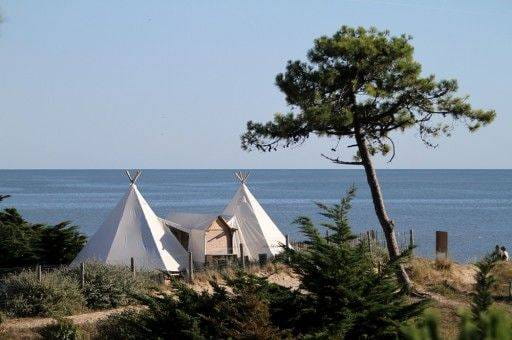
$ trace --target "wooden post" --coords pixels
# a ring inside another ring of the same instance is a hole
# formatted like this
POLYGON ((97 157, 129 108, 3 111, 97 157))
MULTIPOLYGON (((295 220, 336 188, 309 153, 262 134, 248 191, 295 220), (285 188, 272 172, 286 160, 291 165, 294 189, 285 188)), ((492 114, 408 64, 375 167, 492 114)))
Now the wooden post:
POLYGON ((414 236, 413 229, 410 229, 409 234, 409 247, 411 252, 411 256, 415 255, 413 254, 414 250, 414 236))
POLYGON ((83 289, 85 285, 85 263, 82 262, 80 265, 80 287, 83 289))
POLYGON ((444 231, 436 231, 436 259, 441 259, 439 258, 443 256, 446 260, 448 257, 448 233, 444 231))
POLYGON ((132 273, 132 274, 135 278, 135 266, 134 259, 132 256, 130 259, 130 269, 132 273))
POLYGON ((368 245, 368 249, 370 253, 371 256, 372 254, 372 247, 371 236, 370 231, 367 231, 367 237, 368 245))
POLYGON ((37 265, 36 269, 37 277, 38 281, 41 282, 42 280, 42 267, 41 265, 37 265))
POLYGON ((191 251, 188 251, 188 276, 189 282, 193 282, 194 278, 193 258, 192 253, 191 251))
POLYGON ((289 236, 287 233, 285 236, 285 241, 286 249, 289 249, 289 244, 290 246, 289 240, 289 236))
POLYGON ((240 262, 242 269, 245 269, 245 259, 243 247, 243 243, 240 243, 239 248, 240 246, 240 252, 241 262, 240 262))

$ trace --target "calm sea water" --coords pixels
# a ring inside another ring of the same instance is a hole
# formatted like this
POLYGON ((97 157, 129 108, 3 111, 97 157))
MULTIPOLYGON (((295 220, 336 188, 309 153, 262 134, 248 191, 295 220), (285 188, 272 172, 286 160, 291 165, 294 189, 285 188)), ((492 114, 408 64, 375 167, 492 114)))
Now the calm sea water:
MULTIPOLYGON (((499 243, 512 248, 512 170, 379 170, 379 175, 389 213, 402 234, 414 228, 419 254, 432 257, 434 253, 435 230, 449 231, 449 256, 459 261, 473 261, 499 243)), ((0 203, 0 207, 16 206, 31 222, 56 223, 68 219, 78 225, 83 232, 89 235, 93 234, 127 189, 129 182, 121 170, 0 170, 0 194, 11 194, 12 198, 0 203)), ((352 183, 359 188, 351 214, 352 228, 357 232, 379 227, 374 213, 363 171, 356 170, 251 170, 249 185, 253 193, 284 233, 297 240, 301 238, 296 226, 291 223, 298 216, 305 215, 321 221, 314 202, 335 203, 352 183)), ((221 212, 239 185, 234 181, 233 170, 144 170, 138 183, 140 190, 157 214, 164 217, 171 211, 198 212, 221 212)))

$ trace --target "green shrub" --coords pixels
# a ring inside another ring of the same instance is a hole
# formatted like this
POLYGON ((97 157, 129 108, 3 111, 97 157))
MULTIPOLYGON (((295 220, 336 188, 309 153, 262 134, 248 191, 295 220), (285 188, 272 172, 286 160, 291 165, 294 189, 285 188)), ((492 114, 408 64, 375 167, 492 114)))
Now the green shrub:
POLYGON ((34 224, 25 220, 15 208, 0 209, 0 267, 10 267, 29 266, 39 264, 59 265, 70 263, 82 248, 86 242, 86 236, 79 232, 78 227, 73 225, 68 221, 59 223, 55 225, 34 224))
POLYGON ((351 188, 338 204, 328 206, 318 203, 321 213, 327 220, 320 225, 329 230, 330 237, 325 238, 310 218, 300 217, 296 221, 305 237, 306 249, 286 249, 282 257, 300 280, 300 290, 305 293, 295 300, 295 307, 287 309, 295 336, 310 336, 314 337, 355 339, 368 338, 394 338, 399 334, 401 325, 421 314, 425 306, 425 301, 412 302, 407 296, 405 291, 395 277, 401 263, 409 253, 404 251, 399 259, 382 263, 378 271, 367 242, 357 242, 356 236, 352 233, 348 217, 351 207, 351 202, 355 194, 355 188, 351 188))
POLYGON ((160 294, 156 296, 148 296, 144 299, 147 304, 148 308, 143 310, 123 312, 101 322, 98 326, 99 333, 103 339, 115 338, 128 339, 170 339, 174 338, 179 339, 279 339, 285 337, 288 333, 280 330, 271 320, 271 310, 267 297, 272 285, 264 279, 248 274, 237 272, 235 279, 227 279, 226 284, 231 292, 212 281, 213 293, 205 292, 199 293, 181 283, 176 283, 174 287, 174 294, 160 294))
MULTIPOLYGON (((142 330, 148 326, 147 321, 151 314, 146 311, 141 311, 127 310, 118 314, 114 314, 105 319, 98 322, 96 326, 97 338, 100 339, 126 339, 124 340, 139 339, 142 335, 142 330), (140 322, 143 321, 144 325, 140 322)), ((161 335, 160 332, 155 332, 155 330, 151 329, 151 334, 155 337, 161 335)), ((162 326, 172 322, 172 320, 167 320, 162 326)), ((180 333, 180 329, 176 329, 176 336, 180 333)), ((154 337, 146 336, 147 339, 151 339, 154 337)))
POLYGON ((82 310, 85 304, 84 298, 76 281, 59 271, 52 272, 43 274, 41 282, 38 279, 36 273, 27 271, 15 274, 6 277, 0 284, 1 308, 10 315, 18 317, 35 316, 54 316, 69 315, 82 310))
MULTIPOLYGON (((137 296, 147 293, 151 286, 151 282, 147 277, 146 273, 138 272, 134 278, 129 268, 122 266, 117 266, 94 262, 85 264, 85 284, 81 292, 85 298, 87 307, 94 309, 101 309, 114 308, 129 305, 135 303, 137 296)), ((67 274, 77 282, 80 280, 80 268, 69 269, 67 274)))
POLYGON ((76 340, 81 339, 81 332, 78 326, 74 324, 71 320, 65 319, 57 319, 55 323, 50 324, 40 329, 39 333, 44 339, 53 340, 76 340))
MULTIPOLYGON (((480 314, 479 320, 475 320, 471 313, 466 312, 461 315, 461 321, 459 325, 459 334, 458 339, 466 340, 508 340, 512 339, 512 321, 509 314, 500 310, 491 308, 480 314)), ((438 315, 433 314, 427 314, 423 320, 412 326, 403 327, 402 332, 402 338, 409 340, 436 340, 441 339, 439 332, 441 328, 438 315)))

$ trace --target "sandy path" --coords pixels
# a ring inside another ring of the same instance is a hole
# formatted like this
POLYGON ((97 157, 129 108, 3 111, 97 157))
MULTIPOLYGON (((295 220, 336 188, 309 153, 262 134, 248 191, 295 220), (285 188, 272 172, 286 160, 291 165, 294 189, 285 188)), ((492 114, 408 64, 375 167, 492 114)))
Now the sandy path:
MULTIPOLYGON (((0 329, 11 330, 22 330, 30 329, 39 328, 55 322, 55 319, 51 318, 17 318, 15 319, 9 319, 0 325, 0 329)), ((119 313, 129 309, 140 309, 145 307, 139 306, 128 306, 114 309, 100 311, 81 314, 66 317, 64 318, 72 320, 77 325, 88 323, 93 323, 98 321, 104 319, 113 314, 119 313)))

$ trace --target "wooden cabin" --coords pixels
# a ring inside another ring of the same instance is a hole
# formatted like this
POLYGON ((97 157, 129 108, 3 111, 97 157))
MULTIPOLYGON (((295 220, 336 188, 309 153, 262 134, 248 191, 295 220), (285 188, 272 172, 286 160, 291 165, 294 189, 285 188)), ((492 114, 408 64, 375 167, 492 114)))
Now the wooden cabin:
POLYGON ((167 224, 173 233, 183 246, 187 250, 192 252, 194 262, 207 265, 214 264, 213 265, 236 260, 238 255, 239 238, 237 234, 236 220, 231 216, 202 214, 176 213, 167 218, 173 224, 167 224))

